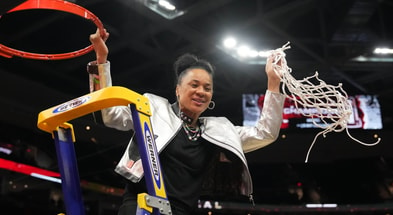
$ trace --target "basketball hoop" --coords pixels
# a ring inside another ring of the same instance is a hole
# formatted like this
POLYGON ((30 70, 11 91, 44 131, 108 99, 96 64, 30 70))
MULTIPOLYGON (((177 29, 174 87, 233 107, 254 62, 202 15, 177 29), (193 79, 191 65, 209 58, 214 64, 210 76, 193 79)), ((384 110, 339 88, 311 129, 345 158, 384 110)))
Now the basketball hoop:
MULTIPOLYGON (((91 12, 84 8, 80 6, 70 2, 61 0, 28 0, 7 12, 8 13, 31 9, 45 9, 56 10, 74 14, 84 18, 90 20, 101 30, 103 30, 103 25, 97 16, 96 16, 91 12)), ((4 45, 0 44, 0 55, 4 57, 10 58, 14 56, 18 56, 23 58, 27 58, 41 60, 58 60, 72 58, 80 56, 85 54, 93 50, 93 46, 91 45, 79 50, 71 52, 56 54, 41 54, 22 51, 11 48, 4 45)))

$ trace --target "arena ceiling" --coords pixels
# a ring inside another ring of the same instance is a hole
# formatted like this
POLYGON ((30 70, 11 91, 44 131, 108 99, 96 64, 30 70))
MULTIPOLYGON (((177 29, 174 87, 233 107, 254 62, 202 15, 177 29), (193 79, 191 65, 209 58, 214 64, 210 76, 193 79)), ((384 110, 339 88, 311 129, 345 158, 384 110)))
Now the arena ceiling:
MULTIPOLYGON (((197 0, 173 1, 184 14, 169 19, 148 8, 147 3, 153 5, 155 1, 116 0, 72 1, 94 13, 102 22, 110 34, 107 43, 110 51, 109 57, 114 85, 123 86, 140 93, 152 92, 174 101, 174 89, 172 62, 180 55, 188 51, 212 62, 217 70, 214 84, 216 108, 206 114, 226 116, 236 124, 242 124, 242 93, 263 93, 266 88, 266 78, 263 64, 249 64, 230 55, 222 47, 222 40, 229 35, 235 36, 251 46, 266 50, 277 49, 289 41, 292 48, 286 51, 288 64, 293 70, 293 76, 300 79, 312 75, 317 71, 321 79, 332 85, 342 84, 348 94, 365 94, 378 96, 382 113, 383 129, 376 131, 354 131, 354 136, 367 139, 376 132, 383 138, 381 144, 371 149, 355 143, 344 134, 332 134, 321 140, 322 144, 314 156, 315 161, 332 162, 336 159, 378 158, 389 159, 392 155, 392 143, 393 55, 376 56, 373 51, 376 46, 393 46, 393 16, 393 2, 388 0, 330 0, 273 0, 197 0)), ((30 157, 23 151, 11 158, 50 169, 56 169, 56 158, 50 134, 41 131, 36 127, 38 113, 50 107, 89 93, 86 64, 94 59, 95 54, 91 52, 85 55, 65 60, 34 60, 15 56, 11 58, 0 57, 1 86, 0 103, 1 144, 10 144, 21 150, 32 148, 40 152, 30 157)), ((8 9, 23 1, 12 1, 16 4, 0 2, 0 11, 3 15, 0 20, 0 43, 16 49, 37 53, 60 53, 74 51, 89 45, 89 34, 94 33, 97 26, 87 20, 64 12, 48 10, 34 10, 6 13, 8 9)), ((131 134, 106 128, 100 122, 98 113, 87 115, 72 121, 75 128, 77 142, 76 147, 82 178, 87 180, 119 187, 120 179, 112 171, 131 134), (91 130, 85 130, 85 126, 90 126, 91 130)), ((287 170, 287 163, 302 163, 307 150, 317 130, 288 133, 286 139, 250 155, 250 163, 263 166, 273 162, 287 170)))

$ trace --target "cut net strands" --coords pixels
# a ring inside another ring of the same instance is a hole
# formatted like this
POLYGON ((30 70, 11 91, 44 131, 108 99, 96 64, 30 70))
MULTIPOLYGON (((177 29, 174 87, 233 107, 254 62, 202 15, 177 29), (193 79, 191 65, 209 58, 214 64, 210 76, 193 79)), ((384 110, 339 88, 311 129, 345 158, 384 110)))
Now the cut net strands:
POLYGON ((284 51, 290 48, 289 42, 280 48, 271 51, 271 55, 274 57, 273 62, 274 71, 281 77, 282 87, 282 93, 294 102, 296 109, 304 116, 311 118, 314 125, 324 130, 316 134, 308 150, 305 161, 307 164, 311 150, 319 136, 323 135, 324 138, 328 132, 340 132, 345 129, 348 136, 355 141, 366 146, 374 146, 380 142, 380 137, 375 143, 365 143, 353 137, 348 130, 347 124, 352 113, 352 106, 345 91, 342 87, 341 83, 337 86, 327 84, 318 77, 318 71, 313 75, 300 80, 295 79, 291 74, 292 70, 287 64, 284 51), (318 122, 316 122, 315 118, 319 118, 318 122), (303 111, 312 109, 314 111, 303 111), (299 108, 300 105, 303 108, 299 108))

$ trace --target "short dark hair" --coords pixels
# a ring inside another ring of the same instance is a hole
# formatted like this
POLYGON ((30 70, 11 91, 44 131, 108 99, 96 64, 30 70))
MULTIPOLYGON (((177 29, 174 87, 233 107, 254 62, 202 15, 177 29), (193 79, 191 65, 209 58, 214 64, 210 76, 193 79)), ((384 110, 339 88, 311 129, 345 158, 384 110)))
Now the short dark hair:
POLYGON ((200 68, 206 70, 213 78, 214 72, 214 68, 211 64, 211 63, 206 60, 202 59, 200 59, 195 55, 188 53, 186 53, 177 58, 177 59, 174 64, 174 69, 176 77, 176 83, 178 84, 184 74, 185 71, 192 68, 200 68))

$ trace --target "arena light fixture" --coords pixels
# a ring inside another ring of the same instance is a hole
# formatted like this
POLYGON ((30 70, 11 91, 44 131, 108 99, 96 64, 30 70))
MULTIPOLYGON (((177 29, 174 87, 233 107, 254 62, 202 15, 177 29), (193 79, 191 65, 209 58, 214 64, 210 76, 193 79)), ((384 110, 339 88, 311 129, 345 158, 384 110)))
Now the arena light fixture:
POLYGON ((186 13, 184 12, 186 11, 177 9, 175 4, 174 4, 168 0, 139 0, 142 4, 151 10, 165 18, 171 20, 184 14, 186 13))
POLYGON ((359 62, 382 62, 380 63, 389 62, 393 62, 393 57, 385 57, 369 56, 364 56, 362 55, 354 58, 352 58, 352 61, 359 62))
POLYGON ((216 46, 227 54, 240 61, 249 64, 258 64, 262 65, 266 64, 266 59, 270 54, 270 52, 265 50, 259 50, 248 45, 243 41, 238 41, 235 37, 231 36, 229 36, 224 39, 223 38, 222 44, 216 46))
POLYGON ((393 50, 392 48, 384 47, 378 47, 374 49, 374 54, 379 54, 384 55, 389 54, 393 54, 393 50))
POLYGON ((229 38, 224 39, 223 43, 224 47, 230 49, 236 47, 237 43, 237 40, 236 39, 232 37, 227 37, 229 38))
POLYGON ((352 58, 352 61, 359 62, 379 62, 384 63, 389 62, 393 62, 393 48, 385 47, 376 47, 373 51, 372 53, 364 55, 360 55, 354 58, 352 58))

